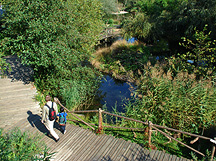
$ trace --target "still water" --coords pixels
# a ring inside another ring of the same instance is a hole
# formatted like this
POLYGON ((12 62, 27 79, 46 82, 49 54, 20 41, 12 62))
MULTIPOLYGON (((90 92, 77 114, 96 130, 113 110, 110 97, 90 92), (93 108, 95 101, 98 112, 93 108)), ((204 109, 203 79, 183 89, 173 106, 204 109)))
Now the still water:
POLYGON ((131 97, 131 92, 133 92, 134 88, 134 86, 126 82, 119 81, 114 79, 108 75, 104 75, 104 76, 101 81, 101 84, 99 89, 101 97, 100 102, 103 106, 103 107, 106 106, 107 110, 107 111, 112 112, 113 110, 113 108, 115 108, 120 112, 124 112, 123 107, 124 107, 124 103, 131 97))

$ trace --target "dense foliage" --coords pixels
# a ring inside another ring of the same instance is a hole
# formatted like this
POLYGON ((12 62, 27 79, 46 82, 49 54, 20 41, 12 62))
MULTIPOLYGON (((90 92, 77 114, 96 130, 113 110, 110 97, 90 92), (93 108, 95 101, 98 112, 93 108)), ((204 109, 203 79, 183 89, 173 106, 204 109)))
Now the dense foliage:
POLYGON ((102 30, 102 16, 100 3, 96 0, 85 1, 83 0, 69 0, 65 1, 53 0, 41 0, 37 1, 19 0, 9 0, 4 6, 5 14, 3 17, 3 23, 2 27, 4 28, 1 32, 1 52, 5 54, 17 54, 21 59, 23 64, 30 65, 34 70, 34 75, 36 84, 39 90, 61 98, 64 102, 66 98, 74 95, 70 88, 79 88, 81 85, 87 91, 92 91, 87 93, 79 93, 79 89, 75 90, 80 98, 87 98, 97 87, 97 80, 93 70, 86 66, 85 60, 89 59, 89 53, 93 52, 94 46, 97 42, 102 30), (62 87, 66 90, 70 90, 72 93, 60 93, 62 87), (77 87, 67 81, 69 80, 74 81, 76 85, 79 84, 77 87))
POLYGON ((118 10, 118 6, 116 5, 118 5, 115 0, 100 0, 102 4, 103 7, 102 8, 105 14, 108 15, 112 13, 113 12, 117 12, 118 10))
MULTIPOLYGON (((117 41, 110 46, 111 47, 104 48, 99 50, 93 54, 93 58, 91 63, 97 68, 102 71, 108 73, 112 73, 113 76, 118 79, 125 80, 131 79, 134 80, 134 76, 137 76, 139 72, 143 71, 142 69, 143 65, 147 63, 149 59, 150 54, 149 49, 141 44, 135 44, 137 45, 127 43, 126 40, 119 40, 121 41, 117 41)), ((152 61, 152 63, 156 62, 157 61, 152 61)))
POLYGON ((211 38, 215 38, 216 35, 214 30, 215 26, 216 16, 215 12, 216 4, 215 0, 153 0, 155 1, 149 0, 137 0, 133 1, 128 1, 126 5, 126 10, 135 14, 123 22, 123 27, 125 35, 133 36, 139 38, 140 40, 144 40, 150 42, 154 41, 158 39, 165 38, 169 40, 170 44, 174 42, 179 42, 181 38, 186 35, 193 35, 193 30, 196 26, 200 31, 207 23, 209 26, 208 31, 212 31, 211 38), (139 36, 137 34, 137 26, 140 31, 142 31, 139 36), (143 17, 143 18, 139 20, 139 17, 143 17))
MULTIPOLYGON (((174 59, 169 59, 168 61, 160 62, 154 65, 148 62, 150 54, 148 48, 145 46, 134 44, 116 43, 108 49, 100 50, 94 55, 96 60, 92 61, 95 66, 101 70, 113 74, 116 78, 136 82, 138 86, 134 96, 140 96, 140 99, 131 100, 133 103, 127 107, 126 114, 130 117, 145 121, 146 120, 150 120, 155 123, 177 129, 194 133, 194 132, 199 133, 199 128, 208 128, 215 123, 214 116, 215 118, 215 105, 216 95, 215 83, 211 76, 204 79, 197 80, 198 76, 196 71, 199 71, 200 66, 196 66, 193 70, 191 69, 191 73, 188 73, 189 68, 184 68, 180 70, 183 65, 174 59)), ((199 50, 199 46, 193 50, 199 50)))
MULTIPOLYGON (((117 78, 126 78, 133 81, 137 84, 137 88, 134 93, 134 98, 125 103, 124 116, 144 121, 151 121, 155 124, 170 127, 187 132, 200 134, 207 129, 215 125, 216 104, 215 71, 214 65, 215 61, 214 41, 210 40, 208 31, 206 34, 206 29, 199 31, 195 29, 195 33, 191 40, 188 38, 182 38, 185 40, 183 46, 186 48, 190 47, 191 49, 177 58, 173 57, 160 60, 155 64, 148 62, 148 60, 157 60, 150 53, 153 47, 137 43, 129 44, 116 42, 109 48, 100 49, 94 54, 95 58, 92 62, 98 69, 112 74, 117 78), (197 64, 193 65, 186 61, 190 59, 194 60, 197 64), (201 61, 207 61, 204 66, 197 63, 201 61)), ((177 155, 188 157, 190 152, 186 152, 175 142, 170 143, 168 139, 160 134, 154 134, 153 144, 158 148, 162 150, 166 150, 177 155)), ((147 136, 139 133, 127 133, 115 130, 109 133, 146 145, 147 136)), ((142 124, 125 121, 124 119, 116 122, 117 126, 143 128, 142 124)), ((181 136, 175 133, 169 132, 169 134, 178 137, 182 142, 186 142, 186 136, 181 136)))
POLYGON ((8 132, 3 134, 3 129, 0 129, 0 160, 8 161, 15 160, 23 161, 36 160, 49 160, 52 156, 52 154, 48 154, 47 152, 47 148, 41 143, 43 142, 39 142, 39 137, 35 137, 26 132, 22 133, 19 129, 14 129, 8 132))
POLYGON ((211 32, 207 33, 204 32, 208 29, 205 26, 202 32, 195 29, 195 33, 193 37, 192 36, 192 40, 185 37, 181 38, 183 39, 183 43, 180 44, 189 50, 187 52, 183 54, 179 54, 179 57, 176 58, 178 59, 174 59, 174 63, 178 66, 179 70, 185 71, 196 74, 197 77, 210 77, 214 78, 216 73, 216 67, 215 69, 216 61, 216 55, 215 40, 211 42, 210 35, 211 32), (189 63, 188 62, 188 61, 193 61, 189 63))

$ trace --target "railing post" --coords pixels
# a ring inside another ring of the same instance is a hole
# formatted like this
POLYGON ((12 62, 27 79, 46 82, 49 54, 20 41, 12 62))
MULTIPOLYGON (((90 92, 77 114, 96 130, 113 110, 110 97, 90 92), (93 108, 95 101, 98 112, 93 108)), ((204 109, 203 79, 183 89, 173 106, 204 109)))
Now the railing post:
POLYGON ((97 133, 101 134, 103 130, 102 123, 102 110, 103 109, 99 108, 99 117, 98 128, 98 132, 97 133))
MULTIPOLYGON (((215 144, 213 144, 212 150, 211 161, 213 161, 214 156, 215 152, 215 144)), ((214 139, 216 142, 216 137, 214 139)))
POLYGON ((151 146, 151 142, 152 128, 152 122, 150 120, 148 123, 148 129, 149 127, 148 134, 148 142, 150 148, 151 146))

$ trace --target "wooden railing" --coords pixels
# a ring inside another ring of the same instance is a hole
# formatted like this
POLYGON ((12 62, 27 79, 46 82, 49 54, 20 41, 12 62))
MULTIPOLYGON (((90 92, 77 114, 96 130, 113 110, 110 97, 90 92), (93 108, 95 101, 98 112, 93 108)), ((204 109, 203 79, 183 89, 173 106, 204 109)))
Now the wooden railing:
MULTIPOLYGON (((97 129, 97 133, 102 133, 104 127, 109 128, 129 129, 132 130, 144 130, 144 128, 135 128, 121 127, 107 126, 103 126, 103 123, 102 114, 105 114, 120 118, 127 120, 136 122, 141 123, 148 126, 148 144, 150 148, 151 146, 151 141, 152 133, 152 129, 157 130, 155 131, 159 132, 168 138, 172 140, 174 140, 179 143, 195 152, 203 156, 205 156, 204 154, 197 150, 187 145, 173 137, 159 129, 159 128, 168 130, 179 133, 191 136, 196 137, 192 142, 191 140, 191 144, 195 143, 198 139, 203 139, 208 140, 211 142, 216 143, 216 138, 212 139, 201 135, 193 134, 179 130, 154 124, 150 121, 145 121, 145 122, 138 120, 122 116, 115 114, 110 113, 103 110, 99 108, 99 110, 93 110, 75 111, 71 111, 64 107, 58 99, 59 98, 54 98, 54 102, 58 103, 60 106, 64 108, 67 112, 71 114, 81 122, 88 126, 93 130, 96 131, 97 129), (99 119, 98 125, 93 124, 91 123, 87 123, 77 116, 75 113, 98 113, 99 117, 98 121, 99 119), (99 127, 96 129, 92 126, 99 127)), ((213 160, 215 151, 215 144, 213 144, 211 159, 211 161, 213 160)), ((73 120, 67 119, 71 121, 77 122, 77 120, 73 120)))

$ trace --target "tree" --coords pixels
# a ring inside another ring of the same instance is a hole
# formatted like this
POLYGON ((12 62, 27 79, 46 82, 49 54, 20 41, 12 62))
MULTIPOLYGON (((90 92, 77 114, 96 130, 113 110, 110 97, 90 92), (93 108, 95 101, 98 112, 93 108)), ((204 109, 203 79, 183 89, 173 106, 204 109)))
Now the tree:
MULTIPOLYGON (((136 31, 133 27, 138 25, 138 28, 144 28, 141 30, 149 30, 148 26, 139 24, 143 23, 147 24, 150 23, 155 28, 152 28, 152 32, 148 32, 148 39, 154 37, 155 37, 155 40, 162 38, 165 38, 171 43, 175 42, 175 46, 180 41, 183 36, 193 36, 193 30, 195 27, 200 30, 208 23, 208 31, 212 31, 210 37, 215 40, 216 33, 214 29, 215 28, 216 16, 215 12, 216 6, 216 1, 212 0, 138 0, 128 4, 126 10, 130 12, 135 12, 135 20, 138 14, 142 14, 149 18, 148 19, 137 21, 133 21, 133 23, 137 23, 137 25, 134 24, 131 29, 125 31, 134 34, 132 35, 137 35, 136 31)), ((125 26, 129 26, 131 23, 131 21, 126 21, 125 26)), ((143 34, 141 31, 139 37, 143 34)))
POLYGON ((9 0, 5 6, 7 6, 5 9, 6 13, 3 26, 5 28, 2 32, 1 43, 1 52, 7 54, 17 54, 21 59, 24 64, 32 66, 34 70, 36 84, 40 90, 49 92, 56 96, 61 96, 60 93, 61 84, 66 84, 64 80, 74 80, 78 81, 83 80, 89 81, 93 83, 95 79, 92 69, 87 67, 83 68, 84 61, 87 60, 91 52, 94 51, 94 46, 98 41, 98 39, 102 30, 102 19, 101 4, 96 0, 84 1, 86 0, 67 0, 63 1, 55 0, 9 0))
POLYGON ((100 0, 102 4, 103 7, 102 8, 106 15, 107 14, 108 15, 112 13, 113 12, 117 12, 118 10, 117 6, 118 4, 117 5, 116 0, 100 0))
POLYGON ((216 47, 215 40, 211 42, 210 36, 211 32, 206 33, 207 29, 207 24, 202 31, 200 31, 195 28, 195 33, 192 40, 188 38, 184 37, 181 39, 183 39, 183 43, 179 44, 183 46, 189 51, 184 54, 181 54, 179 58, 175 60, 178 62, 182 62, 180 68, 185 71, 193 72, 198 76, 206 77, 207 76, 213 76, 216 72, 216 67, 215 69, 216 61, 216 50, 215 45, 216 47), (192 64, 187 62, 189 61, 187 60, 192 60, 193 62, 192 64))
POLYGON ((135 37, 141 40, 149 40, 147 41, 154 39, 153 37, 151 38, 149 36, 154 30, 154 23, 151 23, 149 19, 151 19, 146 14, 142 13, 138 13, 134 18, 129 18, 123 22, 123 28, 122 26, 123 31, 122 31, 124 35, 127 39, 131 37, 135 37), (148 39, 149 37, 150 39, 148 39))

